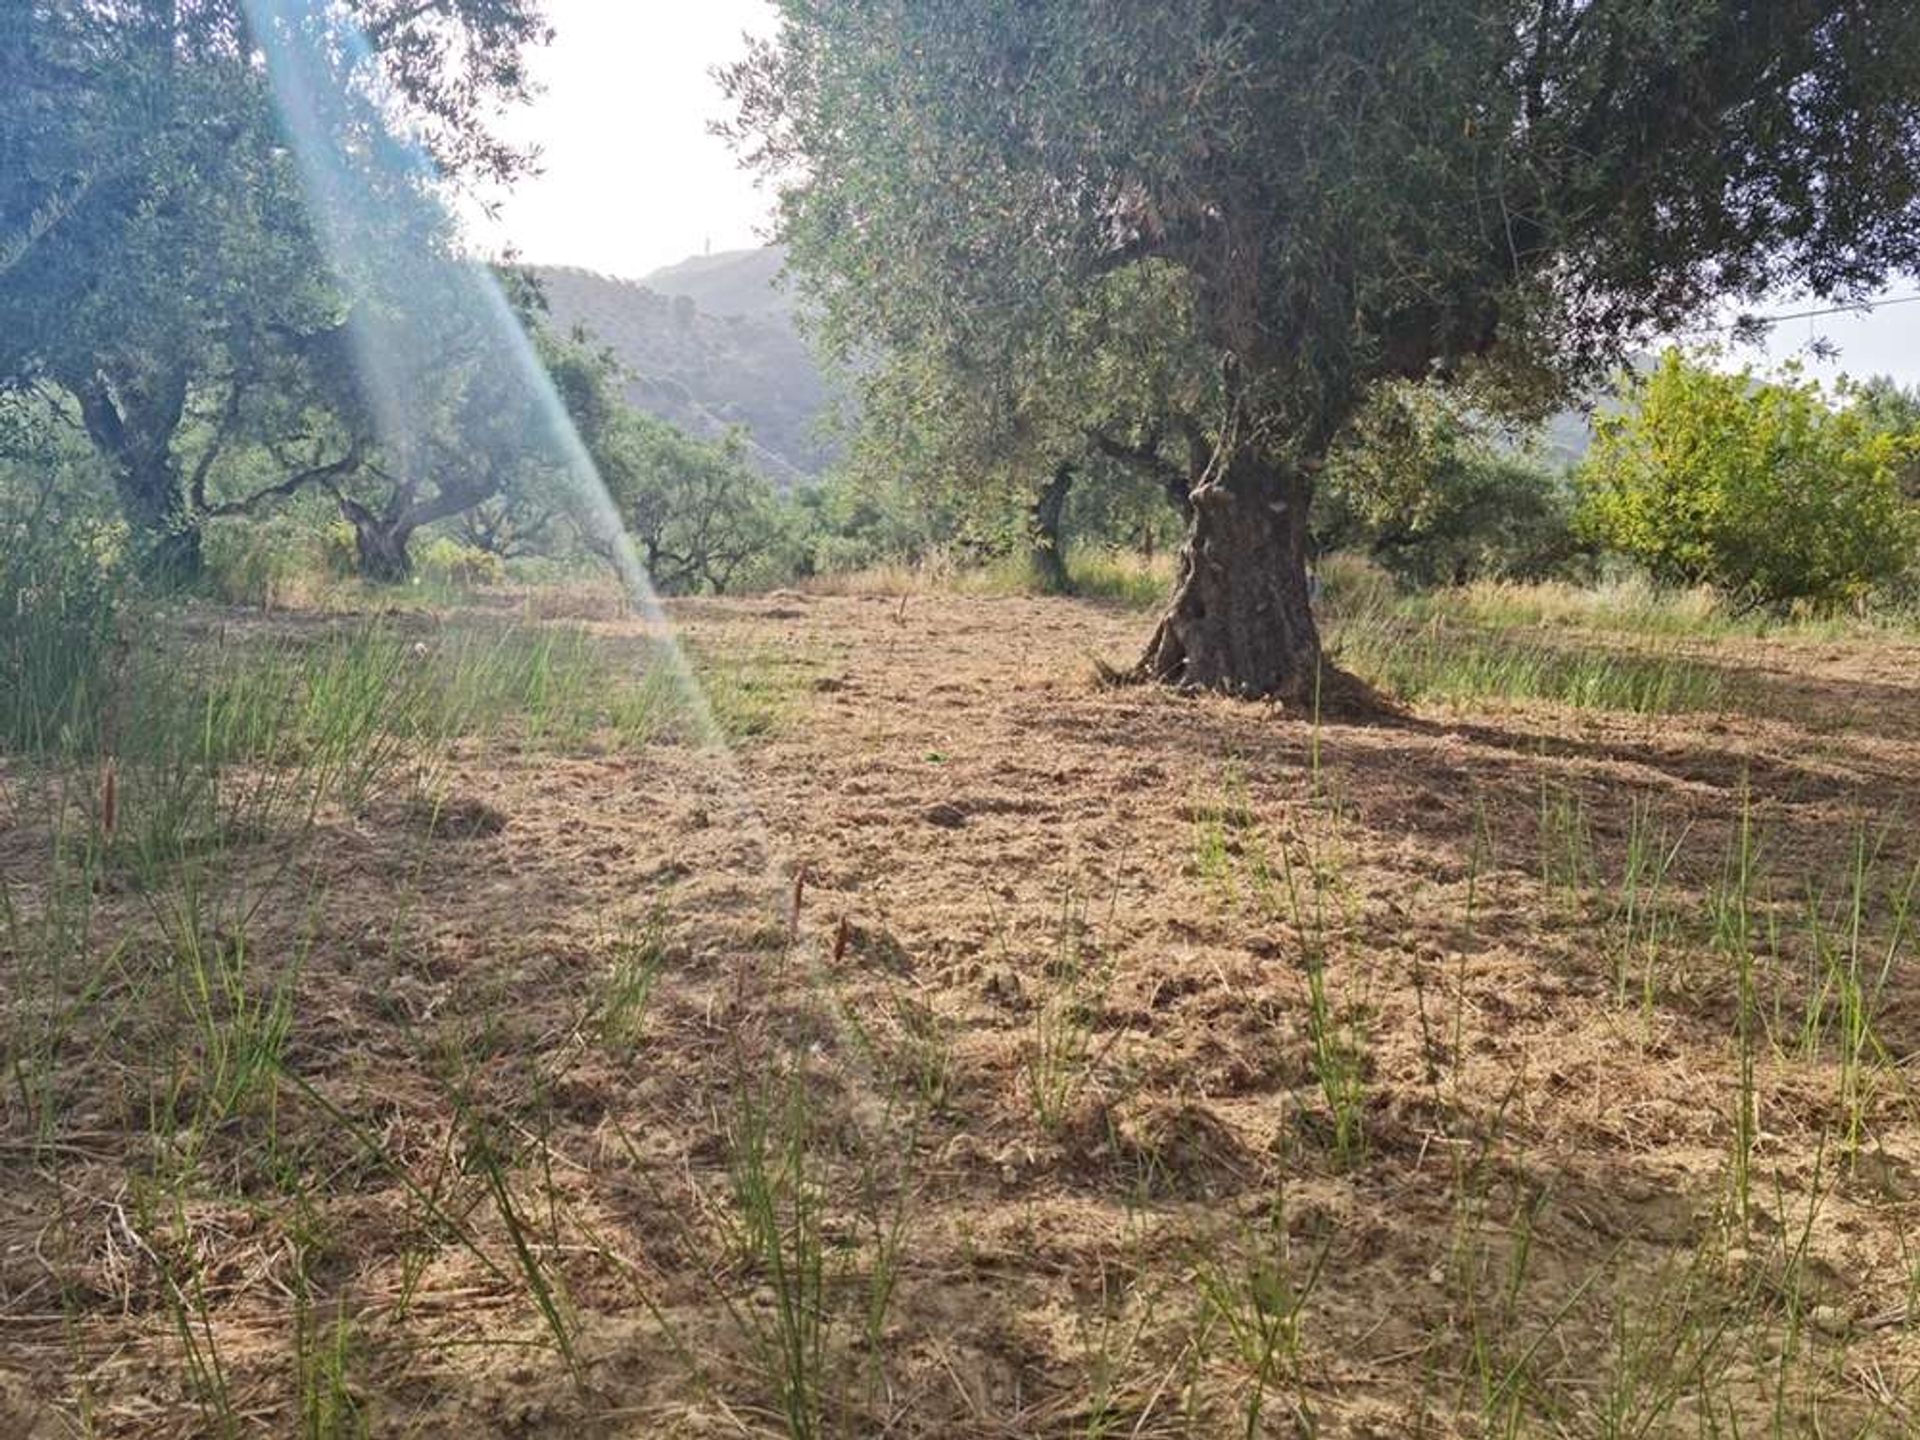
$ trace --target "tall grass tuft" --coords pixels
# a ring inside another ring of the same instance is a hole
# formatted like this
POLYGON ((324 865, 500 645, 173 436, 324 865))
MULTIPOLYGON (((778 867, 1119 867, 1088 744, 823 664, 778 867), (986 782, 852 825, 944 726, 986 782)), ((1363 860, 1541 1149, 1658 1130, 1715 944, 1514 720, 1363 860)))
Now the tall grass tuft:
POLYGON ((1759 1039, 1759 1011, 1756 978, 1755 908, 1760 844, 1754 829, 1751 798, 1743 792, 1739 819, 1710 906, 1716 950, 1731 963, 1735 986, 1734 1037, 1737 1069, 1733 1097, 1731 1170, 1735 1205, 1743 1230, 1752 1223, 1753 1152, 1759 1131, 1756 1083, 1756 1055, 1759 1039))
POLYGON ((1277 874, 1258 831, 1250 831, 1242 845, 1252 888, 1268 918, 1289 924, 1296 938, 1307 989, 1306 1020, 1312 1069, 1329 1115, 1335 1161, 1344 1168, 1359 1164, 1366 1152, 1365 1116, 1367 1099, 1366 1033, 1358 1012, 1337 1007, 1329 983, 1330 960, 1342 917, 1336 912, 1343 900, 1338 858, 1327 845, 1304 839, 1305 857, 1296 863, 1286 843, 1279 845, 1277 874))
MULTIPOLYGON (((1276 1195, 1263 1233, 1249 1238, 1243 1256, 1230 1265, 1212 1259, 1200 1265, 1195 1275, 1203 1307, 1203 1329, 1216 1325, 1224 1331, 1234 1357, 1246 1375, 1241 1410, 1246 1440, 1267 1432, 1262 1423, 1269 1396, 1281 1382, 1301 1385, 1306 1311, 1322 1277, 1334 1238, 1330 1230, 1303 1255, 1290 1237, 1283 1188, 1276 1195)), ((1303 1393, 1296 1393, 1292 1417, 1301 1433, 1315 1433, 1303 1393)))
POLYGON ((81 526, 42 523, 39 515, 0 515, 0 677, 0 748, 27 755, 94 747, 107 718, 112 674, 118 653, 121 580, 104 558, 104 539, 81 526))
POLYGON ((1645 1025, 1651 1026, 1660 966, 1678 928, 1668 905, 1670 876, 1687 838, 1687 826, 1674 836, 1665 826, 1657 826, 1650 801, 1635 800, 1631 805, 1622 867, 1607 922, 1613 945, 1616 1004, 1626 1005, 1637 973, 1640 1004, 1645 1025))
POLYGON ((1542 700, 1580 708, 1651 716, 1725 709, 1729 704, 1728 684, 1722 672, 1673 651, 1559 643, 1453 622, 1438 613, 1426 624, 1378 614, 1363 614, 1334 622, 1329 643, 1340 663, 1373 684, 1409 701, 1542 700))
POLYGON ((770 1293, 769 1317, 752 1308, 746 1310, 786 1433, 793 1440, 813 1440, 825 1432, 828 1396, 827 1353, 828 1323, 824 1185, 812 1160, 812 1121, 803 1085, 797 1079, 760 1090, 744 1088, 739 1096, 732 1138, 731 1174, 741 1253, 770 1293))
POLYGON ((1103 1051, 1094 1044, 1093 1025, 1111 978, 1110 971, 1087 954, 1085 904, 1070 891, 1063 896, 1054 938, 1054 952, 1046 967, 1053 982, 1035 1007, 1031 1030, 1023 1056, 1023 1072, 1031 1108, 1042 1129, 1055 1135, 1065 1127, 1103 1051))

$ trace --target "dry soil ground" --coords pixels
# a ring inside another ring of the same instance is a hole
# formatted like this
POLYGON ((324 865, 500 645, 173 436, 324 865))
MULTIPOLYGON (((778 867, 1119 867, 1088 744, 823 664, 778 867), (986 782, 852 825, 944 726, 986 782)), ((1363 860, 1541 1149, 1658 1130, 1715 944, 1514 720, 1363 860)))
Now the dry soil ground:
MULTIPOLYGON (((138 1016, 61 1070, 58 1120, 37 1127, 11 1094, 0 1158, 0 1435, 728 1435, 1902 1435, 1919 1431, 1920 1126, 1909 1059, 1920 1050, 1920 976, 1902 899, 1920 855, 1920 647, 1887 639, 1702 641, 1698 661, 1740 672, 1744 711, 1641 718, 1536 704, 1422 709, 1389 723, 1319 723, 1249 704, 1095 685, 1089 657, 1123 658, 1144 631, 1140 615, 1062 600, 779 596, 682 605, 676 618, 707 653, 750 655, 790 693, 778 724, 724 753, 689 745, 466 743, 418 794, 322 814, 247 940, 262 976, 301 960, 273 1101, 188 1142, 157 1116, 138 1016)), ((29 909, 48 840, 19 812, 0 839, 0 870, 29 909)), ((148 896, 102 894, 98 941, 152 930, 148 896)), ((596 644, 635 647, 634 621, 596 619, 596 644)), ((110 1011, 127 986, 111 977, 77 998, 110 1011)))

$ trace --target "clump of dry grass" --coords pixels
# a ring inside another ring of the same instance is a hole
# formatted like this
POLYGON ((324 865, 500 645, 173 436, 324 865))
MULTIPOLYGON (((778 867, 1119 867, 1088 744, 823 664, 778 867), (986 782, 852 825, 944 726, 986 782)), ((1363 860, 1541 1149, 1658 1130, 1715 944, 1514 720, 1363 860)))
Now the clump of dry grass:
POLYGON ((1644 576, 1632 574, 1586 584, 1557 581, 1520 582, 1501 580, 1480 580, 1458 589, 1441 592, 1434 603, 1454 615, 1505 628, 1557 625, 1622 630, 1661 635, 1694 635, 1718 633, 1730 620, 1725 608, 1709 588, 1663 589, 1653 586, 1644 576))
POLYGON ((805 577, 796 586, 804 593, 825 596, 873 596, 891 598, 939 593, 957 593, 958 579, 966 570, 949 551, 936 549, 913 561, 900 560, 874 564, 854 569, 828 571, 805 577))

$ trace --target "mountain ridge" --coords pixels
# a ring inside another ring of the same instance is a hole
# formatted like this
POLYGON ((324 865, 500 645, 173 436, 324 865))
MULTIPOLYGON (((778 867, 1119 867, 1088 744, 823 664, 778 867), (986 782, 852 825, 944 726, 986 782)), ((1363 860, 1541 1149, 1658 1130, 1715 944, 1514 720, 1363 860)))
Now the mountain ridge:
POLYGON ((796 306, 791 288, 782 282, 787 262, 787 247, 774 245, 704 254, 658 268, 638 278, 637 283, 664 295, 689 297, 706 313, 722 318, 740 315, 758 318, 777 316, 791 324, 796 306))

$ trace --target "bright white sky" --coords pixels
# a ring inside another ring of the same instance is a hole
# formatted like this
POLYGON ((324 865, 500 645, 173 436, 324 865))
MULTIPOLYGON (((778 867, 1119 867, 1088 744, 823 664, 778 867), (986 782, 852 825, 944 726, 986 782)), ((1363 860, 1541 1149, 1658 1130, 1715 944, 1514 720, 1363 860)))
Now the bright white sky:
POLYGON ((549 0, 547 11, 557 33, 551 46, 534 52, 533 72, 545 90, 499 125, 503 135, 541 147, 541 174, 521 180, 501 201, 497 223, 470 214, 472 233, 489 251, 510 243, 529 262, 575 265, 616 276, 635 277, 702 252, 745 248, 764 243, 772 203, 707 124, 727 116, 727 103, 710 71, 745 54, 743 34, 768 35, 775 29, 775 12, 762 0, 549 0))
MULTIPOLYGON (((767 0, 677 0, 671 6, 642 0, 549 0, 556 40, 535 56, 535 74, 546 88, 532 104, 510 115, 501 128, 513 138, 542 147, 542 174, 525 179, 501 200, 497 221, 470 216, 474 236, 489 250, 510 244, 527 261, 575 265, 632 278, 705 251, 743 248, 765 242, 771 202, 706 126, 727 111, 710 69, 742 56, 743 34, 770 35, 776 20, 767 0)), ((1888 373, 1909 385, 1920 385, 1920 304, 1891 306, 1867 315, 1841 315, 1787 322, 1775 328, 1763 352, 1742 351, 1731 358, 1758 368, 1799 353, 1820 379, 1888 373), (1839 347, 1839 360, 1819 363, 1803 353, 1817 336, 1839 347)), ((1785 296, 1772 310, 1784 312, 1817 307, 1785 296)), ((1920 280, 1894 285, 1891 295, 1920 295, 1920 280)))
MULTIPOLYGON (((1779 322, 1771 330, 1762 357, 1755 357, 1756 368, 1765 368, 1760 359, 1801 358, 1810 373, 1827 382, 1844 373, 1860 380, 1878 374, 1889 374, 1906 386, 1920 386, 1920 303, 1884 305, 1867 314, 1853 313, 1779 322), (1840 352, 1833 361, 1814 360, 1808 352, 1817 338, 1830 344, 1840 352)), ((1774 314, 1826 308, 1820 301, 1786 301, 1770 308, 1774 314)), ((1888 297, 1920 296, 1920 280, 1910 280, 1890 286, 1888 297)), ((1733 358, 1744 363, 1752 352, 1736 351, 1733 358)))

